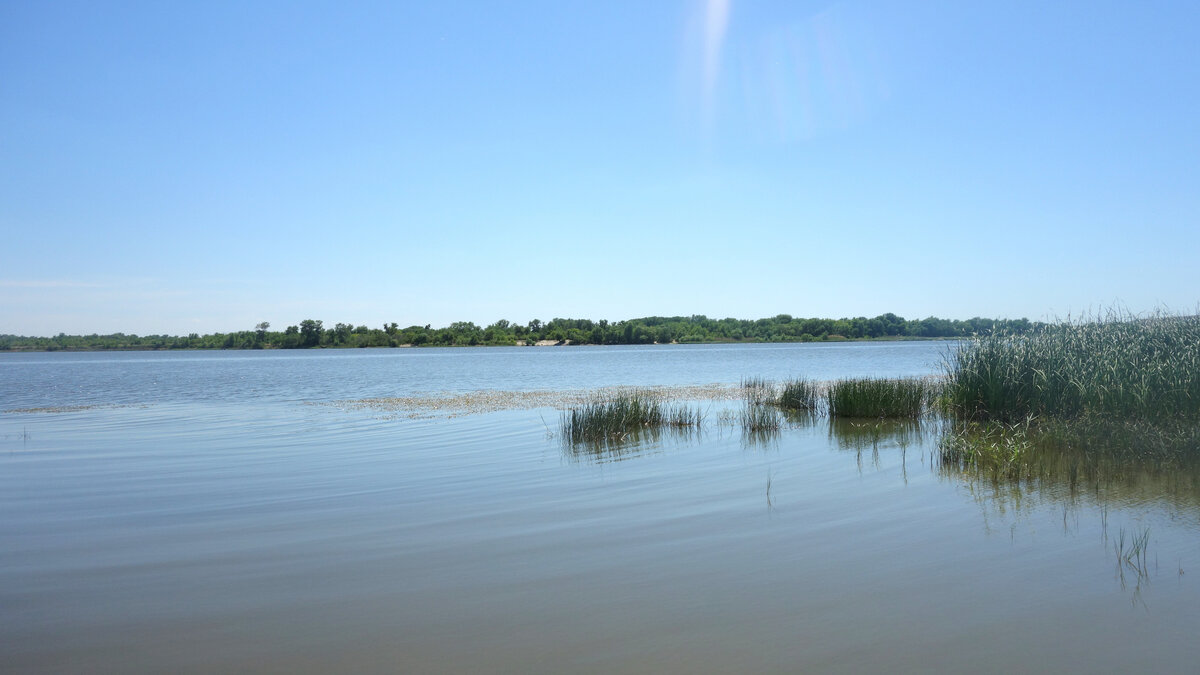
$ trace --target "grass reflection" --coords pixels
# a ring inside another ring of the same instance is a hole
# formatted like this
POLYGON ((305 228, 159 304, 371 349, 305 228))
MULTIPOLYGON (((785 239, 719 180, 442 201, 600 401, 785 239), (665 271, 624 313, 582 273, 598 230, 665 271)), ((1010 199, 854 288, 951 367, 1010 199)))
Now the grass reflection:
POLYGON ((621 434, 581 440, 574 440, 568 435, 561 436, 564 456, 574 461, 583 461, 595 463, 604 463, 620 461, 653 454, 662 451, 666 443, 671 442, 677 443, 695 441, 701 434, 700 427, 690 426, 656 427, 648 426, 633 428, 621 434))
POLYGON ((1179 425, 1169 427, 1133 421, 1092 420, 1087 424, 1030 420, 1009 424, 997 422, 978 423, 946 422, 937 438, 936 465, 941 475, 967 481, 980 488, 990 485, 993 496, 1015 499, 1033 491, 1073 499, 1085 494, 1097 502, 1145 503, 1166 500, 1179 505, 1200 506, 1200 429, 1179 425))
POLYGON ((869 420, 859 419, 829 418, 829 436, 836 444, 838 449, 859 452, 866 450, 877 451, 882 448, 894 447, 904 450, 927 437, 925 428, 920 421, 897 419, 879 419, 869 420))

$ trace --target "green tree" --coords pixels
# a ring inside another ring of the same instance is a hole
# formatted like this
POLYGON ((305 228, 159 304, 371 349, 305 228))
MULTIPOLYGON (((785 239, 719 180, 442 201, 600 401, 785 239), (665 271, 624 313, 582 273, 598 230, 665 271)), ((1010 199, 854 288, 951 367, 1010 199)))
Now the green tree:
POLYGON ((314 347, 319 345, 322 335, 324 332, 323 321, 319 320, 306 319, 300 322, 299 330, 301 347, 314 347))

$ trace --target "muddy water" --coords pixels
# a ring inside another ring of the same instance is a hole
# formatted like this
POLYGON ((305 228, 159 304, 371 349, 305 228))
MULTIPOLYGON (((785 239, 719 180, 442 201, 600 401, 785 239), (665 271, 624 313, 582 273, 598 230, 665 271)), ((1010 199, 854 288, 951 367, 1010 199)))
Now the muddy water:
POLYGON ((705 396, 706 423, 700 433, 648 435, 605 450, 567 447, 553 433, 558 418, 553 402, 415 417, 343 401, 512 391, 545 392, 623 385, 721 388, 748 376, 916 375, 934 373, 941 345, 916 343, 607 349, 419 350, 283 354, 0 354, 0 410, 0 430, 0 662, 14 672, 471 672, 901 672, 940 671, 1187 672, 1194 668, 1200 615, 1200 503, 1191 482, 1135 470, 1095 482, 997 483, 951 470, 936 462, 936 425, 880 425, 797 418, 777 435, 747 437, 720 413, 738 403, 705 396), (1149 531, 1144 563, 1131 564, 1117 556, 1117 541, 1149 531))

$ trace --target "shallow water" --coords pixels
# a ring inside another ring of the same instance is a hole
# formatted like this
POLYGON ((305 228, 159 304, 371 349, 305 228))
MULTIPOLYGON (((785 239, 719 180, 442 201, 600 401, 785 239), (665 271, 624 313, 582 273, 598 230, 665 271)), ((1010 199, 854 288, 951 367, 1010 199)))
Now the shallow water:
POLYGON ((553 435, 558 412, 551 408, 502 410, 458 417, 410 418, 347 406, 307 405, 352 399, 500 389, 537 390, 629 385, 735 384, 744 377, 934 374, 943 344, 907 343, 561 349, 483 349, 201 354, 0 354, 0 410, 95 406, 67 412, 7 412, 0 423, 0 664, 20 672, 398 671, 645 672, 1191 671, 1200 616, 1200 508, 1188 482, 1132 472, 1100 485, 992 483, 937 465, 935 427, 797 419, 777 435, 749 437, 720 419, 729 402, 702 401, 707 421, 700 433, 648 435, 612 449, 571 448, 553 435), (1113 548, 1119 534, 1150 531, 1144 570, 1120 563, 1113 548))

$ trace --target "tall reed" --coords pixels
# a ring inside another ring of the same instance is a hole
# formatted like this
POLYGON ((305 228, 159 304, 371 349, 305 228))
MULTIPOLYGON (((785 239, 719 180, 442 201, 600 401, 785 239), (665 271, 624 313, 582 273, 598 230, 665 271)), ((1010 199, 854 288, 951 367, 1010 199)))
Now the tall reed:
POLYGON ((563 437, 573 443, 607 440, 621 437, 633 431, 646 428, 679 427, 700 427, 702 414, 685 405, 669 406, 643 392, 631 391, 598 397, 587 403, 564 412, 562 416, 560 426, 563 437))
POLYGON ((1034 416, 1051 416, 1061 418, 1102 417, 1154 421, 1200 420, 1200 316, 1179 317, 1160 314, 1144 319, 1110 311, 1106 318, 1044 325, 1022 336, 1000 331, 970 340, 949 353, 944 367, 947 375, 946 400, 952 412, 960 418, 1014 421, 1034 416))
POLYGON ((799 378, 785 382, 777 401, 778 405, 783 408, 793 410, 816 410, 820 396, 820 390, 817 384, 805 378, 799 378))
POLYGON ((741 384, 743 396, 747 403, 754 405, 762 405, 775 404, 777 400, 776 388, 773 382, 761 377, 750 377, 742 380, 741 384))
POLYGON ((923 415, 935 389, 929 381, 916 378, 854 378, 840 380, 830 384, 827 394, 830 417, 879 418, 899 418, 916 419, 923 415))
POLYGON ((740 417, 740 423, 744 432, 776 432, 780 430, 782 422, 779 410, 774 406, 750 403, 746 403, 740 417))

